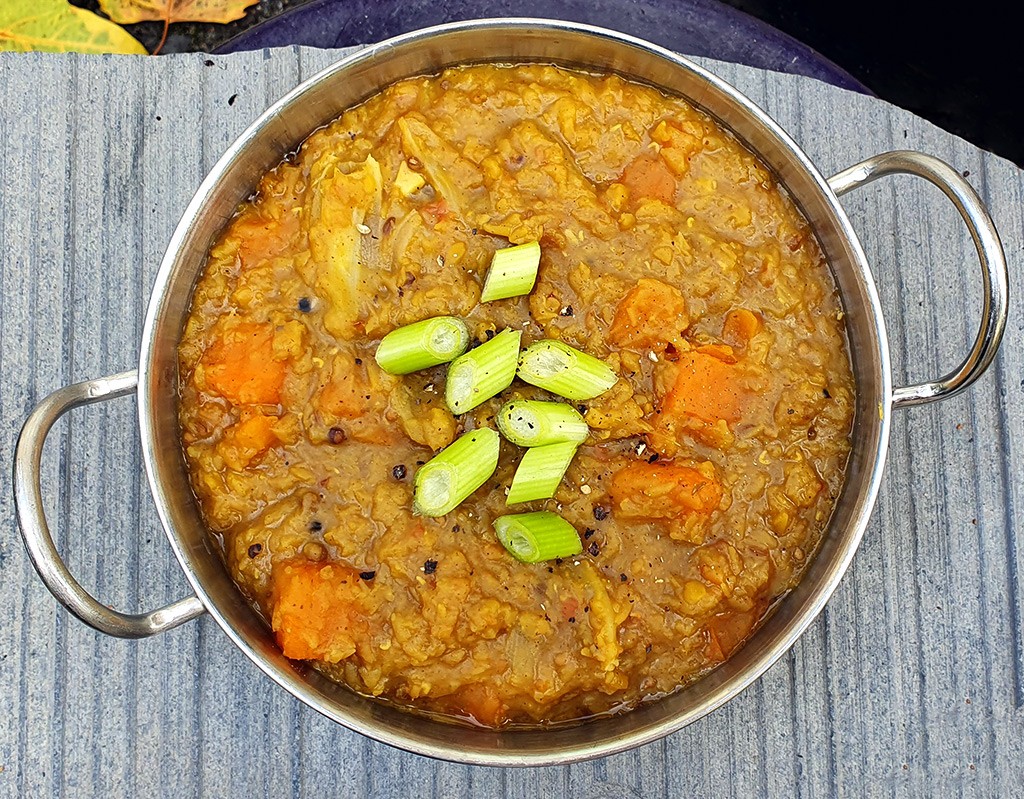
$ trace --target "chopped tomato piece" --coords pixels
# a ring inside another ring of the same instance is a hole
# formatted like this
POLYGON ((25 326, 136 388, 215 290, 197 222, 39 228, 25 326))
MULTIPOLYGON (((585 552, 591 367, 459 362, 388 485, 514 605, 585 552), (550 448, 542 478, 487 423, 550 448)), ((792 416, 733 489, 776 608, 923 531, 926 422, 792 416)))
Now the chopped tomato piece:
POLYGON ((579 602, 577 598, 570 596, 563 601, 561 609, 561 616, 564 621, 574 620, 579 609, 579 602))
POLYGON ((430 203, 422 206, 420 206, 419 211, 424 220, 432 225, 436 225, 450 214, 450 209, 445 199, 440 198, 430 203))
POLYGON ((659 200, 667 204, 673 203, 677 187, 675 176, 658 154, 646 153, 640 155, 627 165, 618 181, 628 188, 631 196, 659 200))
POLYGON ((641 278, 619 303, 608 337, 611 342, 620 346, 637 349, 645 348, 663 349, 673 342, 678 342, 689 323, 684 297, 680 291, 675 287, 656 279, 641 278))
POLYGON ((723 494, 722 486, 717 480, 692 467, 639 461, 630 464, 617 472, 612 479, 610 494, 618 514, 624 518, 676 519, 689 514, 708 514, 718 507, 723 494))
POLYGON ((267 323, 241 322, 226 330, 220 339, 209 347, 202 357, 206 387, 237 404, 278 404, 287 369, 286 362, 275 360, 273 347, 274 325, 267 323))
POLYGON ((303 660, 317 659, 336 664, 355 653, 357 641, 369 631, 366 616, 360 605, 360 596, 373 590, 365 581, 361 581, 355 570, 336 564, 325 565, 306 561, 290 561, 278 565, 272 573, 273 589, 272 628, 286 657, 303 660))

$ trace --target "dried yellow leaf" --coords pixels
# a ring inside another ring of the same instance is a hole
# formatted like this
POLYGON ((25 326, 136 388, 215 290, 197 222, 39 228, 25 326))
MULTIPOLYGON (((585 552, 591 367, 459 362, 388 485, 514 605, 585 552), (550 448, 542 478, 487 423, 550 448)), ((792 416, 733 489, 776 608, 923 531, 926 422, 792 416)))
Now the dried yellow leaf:
POLYGON ((242 18, 246 9, 255 4, 259 0, 99 0, 101 10, 114 21, 121 24, 130 24, 147 21, 160 21, 171 23, 190 21, 196 22, 226 23, 242 18))
POLYGON ((64 0, 3 0, 0 4, 0 51, 27 51, 146 54, 146 49, 131 35, 115 24, 91 12, 71 6, 64 0))

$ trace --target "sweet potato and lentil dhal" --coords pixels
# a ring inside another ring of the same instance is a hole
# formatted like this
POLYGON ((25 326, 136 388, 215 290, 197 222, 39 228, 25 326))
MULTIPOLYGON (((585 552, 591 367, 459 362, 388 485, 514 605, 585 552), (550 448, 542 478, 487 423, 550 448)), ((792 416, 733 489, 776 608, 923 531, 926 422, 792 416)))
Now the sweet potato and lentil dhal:
POLYGON ((180 424, 195 494, 236 583, 265 616, 284 652, 358 691, 408 707, 486 726, 553 723, 619 711, 691 683, 730 655, 800 575, 828 523, 849 456, 854 392, 838 295, 812 232, 767 168, 714 121, 682 100, 616 77, 591 76, 548 66, 467 66, 394 84, 317 132, 261 181, 211 250, 180 345, 180 424), (399 376, 384 372, 373 359, 382 337, 401 326, 439 315, 461 318, 478 344, 508 329, 522 332, 521 345, 557 339, 602 360, 617 376, 610 391, 574 404, 590 428, 553 497, 509 507, 505 497, 523 450, 502 438, 497 469, 466 501, 436 519, 413 512, 416 470, 465 432, 492 427, 504 401, 560 398, 518 380, 498 395, 457 417, 445 406, 445 364, 399 376), (522 563, 500 544, 492 522, 507 513, 551 510, 574 526, 581 554, 537 563, 522 563), (538 241, 542 253, 536 284, 528 295, 480 303, 481 286, 495 250, 538 241))

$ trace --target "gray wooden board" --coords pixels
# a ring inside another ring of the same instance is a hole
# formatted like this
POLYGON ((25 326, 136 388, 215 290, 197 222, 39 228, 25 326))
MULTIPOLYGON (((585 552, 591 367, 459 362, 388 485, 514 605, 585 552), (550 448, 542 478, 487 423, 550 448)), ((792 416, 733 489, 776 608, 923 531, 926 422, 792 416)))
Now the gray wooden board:
MULTIPOLYGON (((16 432, 34 402, 61 385, 134 367, 148 295, 162 251, 187 200, 224 148, 274 99, 339 56, 337 52, 287 49, 210 58, 204 55, 142 58, 0 54, 0 598, 0 796, 544 796, 603 797, 748 796, 1024 796, 1023 548, 1017 540, 1024 448, 1024 316, 1014 307, 1001 357, 973 391, 952 400, 895 414, 890 460, 875 515, 854 564, 820 619, 767 675, 726 707, 661 742, 603 760, 566 767, 506 771, 436 762, 379 745, 328 721, 272 685, 207 617, 152 639, 131 643, 96 634, 57 608, 25 557, 13 516, 9 472, 16 432)), ((185 595, 186 586, 158 524, 143 476, 132 400, 124 399, 78 411, 55 429, 42 472, 49 512, 63 552, 85 585, 115 607, 142 611, 185 595)), ((938 191, 908 177, 867 186, 844 199, 876 273, 889 326, 897 383, 936 376, 959 361, 977 325, 980 289, 972 246, 958 217, 938 191)), ((807 79, 706 61, 779 120, 827 175, 875 152, 904 147, 934 153, 968 174, 994 214, 1010 260, 1012 292, 1023 294, 1024 180, 1017 168, 895 107, 807 79)))

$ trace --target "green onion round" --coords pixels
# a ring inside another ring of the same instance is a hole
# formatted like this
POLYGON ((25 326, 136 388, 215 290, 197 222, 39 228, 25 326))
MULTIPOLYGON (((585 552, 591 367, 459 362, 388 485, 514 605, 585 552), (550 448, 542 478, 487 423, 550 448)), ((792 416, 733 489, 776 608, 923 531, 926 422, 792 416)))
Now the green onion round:
POLYGON ((541 252, 539 242, 532 242, 502 249, 495 252, 485 280, 480 299, 481 303, 522 295, 529 294, 533 287, 537 277, 541 252))
POLYGON ((388 373, 401 375, 448 362, 465 352, 469 341, 469 334, 466 324, 456 317, 442 316, 424 320, 395 329, 384 337, 377 348, 375 359, 382 369, 388 373))
POLYGON ((464 434, 419 469, 414 478, 414 510, 421 515, 433 517, 445 515, 456 507, 485 482, 495 471, 499 457, 500 440, 496 431, 485 427, 464 434))
POLYGON ((515 472, 506 501, 508 505, 553 497, 577 450, 577 444, 573 442, 563 442, 529 448, 524 454, 515 472))
POLYGON ((571 400, 586 400, 596 397, 611 388, 617 380, 615 373, 607 364, 558 340, 548 339, 534 343, 521 354, 517 375, 524 381, 571 400))
POLYGON ((465 413, 502 391, 510 385, 515 376, 521 336, 521 331, 506 329, 487 342, 457 358, 449 367, 446 380, 446 403, 453 414, 465 413))
POLYGON ((564 442, 572 442, 577 444, 585 439, 589 432, 589 427, 577 410, 566 403, 535 400, 512 400, 503 404, 496 417, 498 427, 503 436, 512 443, 524 447, 532 447, 564 442))
POLYGON ((516 514, 501 516, 494 520, 494 528, 501 543, 514 557, 523 562, 532 563, 575 555, 582 552, 582 544, 574 526, 553 512, 540 511, 530 513, 516 514))

